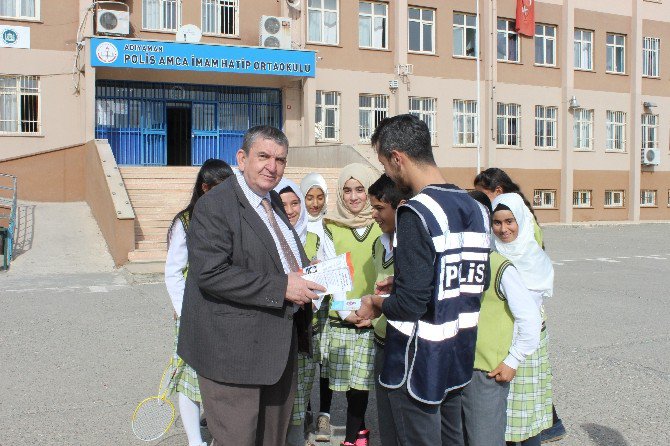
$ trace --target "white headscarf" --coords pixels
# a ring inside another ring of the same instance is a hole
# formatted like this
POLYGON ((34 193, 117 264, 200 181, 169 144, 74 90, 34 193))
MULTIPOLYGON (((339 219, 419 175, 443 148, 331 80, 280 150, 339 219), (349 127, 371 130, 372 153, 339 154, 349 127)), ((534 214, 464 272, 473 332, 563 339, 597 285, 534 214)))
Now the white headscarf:
POLYGON ((299 237, 302 244, 305 244, 307 232, 307 216, 308 214, 305 205, 305 200, 301 190, 296 183, 291 180, 284 178, 282 178, 274 190, 278 193, 282 190, 288 187, 294 192, 300 201, 300 215, 294 227, 295 230, 299 237))
POLYGON ((511 261, 517 269, 524 283, 529 290, 541 293, 544 298, 552 297, 553 291, 554 272, 552 262, 547 255, 541 248, 534 237, 534 218, 519 194, 515 193, 507 193, 496 196, 492 205, 494 212, 499 203, 507 206, 513 214, 519 228, 517 237, 513 242, 503 243, 494 233, 494 240, 495 250, 511 261))
POLYGON ((327 213, 328 203, 328 190, 326 182, 324 178, 320 173, 312 172, 305 176, 300 183, 301 190, 304 196, 306 196, 310 189, 314 187, 320 188, 324 194, 324 205, 320 214, 315 217, 308 213, 307 216, 309 222, 320 222, 325 214, 327 213))

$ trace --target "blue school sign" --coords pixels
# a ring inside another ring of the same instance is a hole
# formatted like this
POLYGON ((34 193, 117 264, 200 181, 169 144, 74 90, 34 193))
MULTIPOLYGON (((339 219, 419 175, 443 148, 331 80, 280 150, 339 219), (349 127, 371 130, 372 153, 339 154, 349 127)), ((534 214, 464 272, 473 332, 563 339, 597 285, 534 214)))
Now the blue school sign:
POLYGON ((203 71, 213 72, 306 77, 315 77, 315 65, 316 57, 314 51, 307 51, 235 46, 213 45, 125 39, 91 38, 91 65, 95 67, 133 68, 170 70, 203 71))

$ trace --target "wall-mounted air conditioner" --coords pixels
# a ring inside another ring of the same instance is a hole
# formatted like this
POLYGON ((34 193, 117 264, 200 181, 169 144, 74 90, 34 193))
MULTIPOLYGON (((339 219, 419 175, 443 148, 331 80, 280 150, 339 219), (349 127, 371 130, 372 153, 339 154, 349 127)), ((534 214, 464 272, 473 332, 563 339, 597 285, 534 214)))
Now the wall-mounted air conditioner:
POLYGON ((96 15, 96 34, 121 35, 128 35, 130 30, 129 25, 129 11, 124 11, 112 10, 98 9, 96 15))
POLYGON ((291 19, 289 18, 272 16, 262 16, 260 22, 260 30, 259 34, 260 38, 259 46, 267 48, 276 48, 291 49, 291 19))
POLYGON ((647 148, 642 150, 642 156, 641 163, 644 165, 660 165, 660 150, 657 148, 647 148))

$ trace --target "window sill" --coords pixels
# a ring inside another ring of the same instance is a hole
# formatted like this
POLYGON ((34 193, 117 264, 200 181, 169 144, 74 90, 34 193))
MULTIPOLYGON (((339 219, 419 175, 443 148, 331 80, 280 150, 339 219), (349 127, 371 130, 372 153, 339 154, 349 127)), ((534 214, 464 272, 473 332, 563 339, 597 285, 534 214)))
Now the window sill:
POLYGON ((640 208, 658 208, 658 206, 656 205, 642 205, 641 203, 640 208))
POLYGON ((31 133, 11 132, 0 132, 0 137, 27 137, 40 138, 44 138, 46 134, 42 133, 31 133))
POLYGON ((558 210, 558 208, 554 206, 555 207, 535 207, 534 205, 533 210, 558 210))
POLYGON ((577 71, 587 73, 591 73, 595 74, 595 70, 592 68, 591 69, 581 68, 574 67, 574 71, 577 71))
POLYGON ((579 152, 592 153, 596 151, 593 149, 587 149, 577 148, 573 148, 573 151, 575 152, 579 152))
POLYGON ((477 148, 477 145, 475 144, 455 144, 451 146, 454 148, 466 148, 468 149, 477 148))
POLYGON ((29 23, 45 23, 39 18, 20 17, 8 16, 0 16, 0 20, 13 21, 29 23))
POLYGON ((628 154, 630 153, 626 151, 610 150, 605 150, 605 153, 620 154, 628 154))
POLYGON ((656 76, 642 75, 642 78, 645 79, 660 80, 661 78, 660 76, 656 76))
POLYGON ((519 150, 523 150, 522 147, 518 146, 512 146, 500 145, 496 145, 496 149, 500 149, 519 150))
POLYGON ((605 73, 609 75, 624 76, 628 76, 628 74, 624 72, 606 71, 605 73))
POLYGON ((306 44, 307 45, 322 46, 326 47, 343 48, 339 43, 334 44, 330 43, 316 42, 307 41, 306 44))
POLYGON ((626 207, 624 206, 612 206, 604 205, 604 209, 626 209, 626 207))
POLYGON ((176 35, 177 31, 178 30, 169 30, 151 29, 141 28, 141 32, 149 32, 154 33, 167 34, 176 35))
POLYGON ((523 63, 519 61, 509 60, 503 60, 497 59, 497 62, 502 63, 514 65, 523 65, 523 63))
POLYGON ((573 204, 573 209, 594 209, 594 207, 592 206, 574 206, 573 204))
POLYGON ((434 52, 430 52, 416 51, 408 50, 407 53, 409 54, 418 55, 427 56, 440 57, 434 52))
POLYGON ((369 51, 384 52, 388 52, 388 53, 392 52, 390 49, 386 48, 365 47, 363 47, 359 46, 359 50, 369 51))
POLYGON ((315 143, 318 145, 331 145, 335 144, 338 145, 343 143, 339 140, 315 140, 315 143))
POLYGON ((239 35, 229 35, 213 33, 203 33, 202 35, 206 37, 210 37, 223 38, 228 39, 241 40, 241 36, 239 35))
POLYGON ((548 64, 541 64, 535 63, 534 66, 537 67, 542 68, 557 69, 561 69, 555 64, 550 65, 548 64))
POLYGON ((538 151, 549 152, 555 152, 559 151, 559 148, 555 147, 536 147, 538 146, 534 147, 534 150, 538 151))
POLYGON ((473 56, 472 56, 452 55, 452 58, 456 59, 465 60, 469 60, 476 61, 477 59, 477 57, 473 56))

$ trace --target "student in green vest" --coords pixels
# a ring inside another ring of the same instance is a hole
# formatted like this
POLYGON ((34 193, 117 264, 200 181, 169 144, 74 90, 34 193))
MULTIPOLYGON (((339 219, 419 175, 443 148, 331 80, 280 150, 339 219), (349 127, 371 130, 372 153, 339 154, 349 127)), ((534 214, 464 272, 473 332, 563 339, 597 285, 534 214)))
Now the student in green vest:
MULTIPOLYGON (((376 282, 381 282, 394 275, 394 262, 393 253, 396 217, 396 209, 410 198, 410 194, 402 192, 388 175, 384 174, 369 187, 368 193, 373 211, 372 216, 383 233, 375 240, 373 248, 373 260, 376 272, 376 282)), ((382 445, 392 445, 397 435, 393 434, 395 427, 388 395, 388 389, 378 384, 375 388, 377 407, 379 432, 382 445)), ((379 376, 383 368, 384 358, 384 342, 386 334, 387 318, 383 315, 373 321, 375 347, 374 378, 379 376)))
MULTIPOLYGON (((505 193, 515 193, 519 194, 534 218, 533 225, 534 237, 538 244, 544 249, 543 234, 542 230, 539 225, 530 202, 526 198, 521 191, 519 186, 515 183, 505 171, 499 168, 489 168, 479 173, 474 180, 475 189, 484 192, 492 202, 499 195, 505 193)), ((559 440, 566 435, 566 430, 556 411, 555 405, 552 404, 552 426, 544 430, 541 435, 541 439, 542 443, 550 442, 559 440)))
POLYGON ((329 385, 332 390, 346 392, 347 404, 346 431, 344 445, 367 446, 369 433, 365 426, 365 413, 367 408, 369 392, 374 384, 373 368, 374 361, 373 329, 370 321, 362 321, 354 312, 340 309, 338 302, 360 298, 374 291, 376 276, 372 255, 373 243, 382 232, 372 219, 372 209, 368 199, 367 190, 378 175, 372 168, 362 164, 354 163, 343 167, 338 180, 337 203, 336 211, 328 214, 324 218, 324 230, 325 234, 319 258, 323 260, 349 252, 354 269, 353 288, 350 292, 333 295, 330 306, 328 336, 328 357, 329 385))
MULTIPOLYGON (((541 326, 541 317, 539 309, 514 266, 510 261, 494 250, 490 256, 490 270, 488 286, 482 297, 478 326, 473 375, 471 382, 463 389, 462 402, 464 431, 468 446, 504 446, 507 421, 506 409, 510 384, 520 364, 538 348, 541 326)), ((491 213, 491 202, 483 192, 474 191, 469 194, 485 206, 491 213)))
MULTIPOLYGON (((521 278, 537 307, 541 312, 544 300, 553 296, 554 269, 551 261, 535 240, 533 228, 533 217, 520 196, 515 193, 507 193, 496 196, 492 205, 494 211, 492 229, 495 250, 513 263, 521 278)), ((541 442, 541 432, 552 426, 552 375, 547 352, 547 331, 542 329, 538 349, 532 354, 527 356, 517 369, 514 379, 511 383, 507 404, 507 414, 506 441, 519 443, 523 446, 539 446, 541 442)))
POLYGON ((178 394, 178 402, 180 414, 187 437, 189 446, 207 446, 202 438, 200 428, 200 412, 201 396, 196 372, 187 364, 179 360, 177 353, 177 343, 184 292, 185 280, 188 269, 188 254, 186 242, 186 234, 195 204, 201 196, 233 174, 231 167, 224 161, 216 159, 208 159, 203 164, 198 173, 189 205, 174 217, 168 231, 168 249, 165 267, 165 284, 173 305, 175 324, 174 361, 178 365, 172 383, 173 388, 178 394))
MULTIPOLYGON (((309 423, 306 423, 306 414, 314 379, 316 359, 314 355, 310 356, 304 353, 298 352, 298 379, 291 420, 287 434, 287 446, 309 446, 313 445, 306 438, 309 423)), ((298 235, 305 249, 306 254, 309 259, 315 259, 319 243, 319 236, 307 230, 308 222, 305 200, 301 190, 296 183, 284 177, 275 188, 281 199, 288 219, 298 235)))

